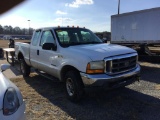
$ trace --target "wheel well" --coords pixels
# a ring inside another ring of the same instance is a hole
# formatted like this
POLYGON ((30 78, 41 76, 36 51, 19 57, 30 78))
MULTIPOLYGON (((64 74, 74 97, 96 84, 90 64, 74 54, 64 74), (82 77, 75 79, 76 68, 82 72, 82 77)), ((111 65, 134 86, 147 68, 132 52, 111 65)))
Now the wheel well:
POLYGON ((22 53, 20 52, 18 55, 18 60, 19 60, 24 58, 22 53))
POLYGON ((68 65, 67 65, 63 67, 61 71, 61 80, 64 81, 65 74, 69 71, 73 70, 79 72, 79 70, 72 66, 68 65))

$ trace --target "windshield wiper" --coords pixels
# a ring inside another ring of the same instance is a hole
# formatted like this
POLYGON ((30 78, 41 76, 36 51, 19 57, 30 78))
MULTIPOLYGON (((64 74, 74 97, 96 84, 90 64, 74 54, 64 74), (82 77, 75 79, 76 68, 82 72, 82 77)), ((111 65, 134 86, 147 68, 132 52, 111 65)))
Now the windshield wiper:
POLYGON ((100 42, 92 41, 91 42, 87 42, 87 44, 102 44, 104 42, 100 42))
POLYGON ((65 48, 70 46, 70 44, 62 44, 62 48, 63 46, 65 48))
POLYGON ((79 43, 75 42, 71 42, 70 44, 63 44, 63 47, 67 47, 77 45, 90 44, 102 44, 104 42, 97 42, 94 41, 90 42, 83 42, 79 43))
POLYGON ((70 42, 69 46, 70 45, 81 45, 83 43, 74 42, 70 42))

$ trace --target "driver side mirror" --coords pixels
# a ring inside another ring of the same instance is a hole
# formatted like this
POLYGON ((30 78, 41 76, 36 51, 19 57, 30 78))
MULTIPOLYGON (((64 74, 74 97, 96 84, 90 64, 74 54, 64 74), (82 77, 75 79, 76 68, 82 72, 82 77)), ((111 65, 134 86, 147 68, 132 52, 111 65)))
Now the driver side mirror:
POLYGON ((55 50, 53 51, 57 50, 57 46, 54 45, 56 44, 50 43, 45 43, 42 45, 42 49, 47 50, 55 50))

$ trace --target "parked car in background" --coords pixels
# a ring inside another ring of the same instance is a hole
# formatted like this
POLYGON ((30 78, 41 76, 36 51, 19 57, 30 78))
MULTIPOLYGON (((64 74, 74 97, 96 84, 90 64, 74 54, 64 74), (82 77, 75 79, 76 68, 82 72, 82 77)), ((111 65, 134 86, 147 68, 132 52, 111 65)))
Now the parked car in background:
POLYGON ((19 89, 8 79, 4 76, 2 72, 9 68, 11 66, 9 65, 3 64, 2 66, 1 64, 0 79, 0 87, 1 85, 0 90, 0 120, 25 120, 25 101, 24 103, 22 95, 19 89))
POLYGON ((20 38, 15 37, 14 40, 19 40, 20 38))

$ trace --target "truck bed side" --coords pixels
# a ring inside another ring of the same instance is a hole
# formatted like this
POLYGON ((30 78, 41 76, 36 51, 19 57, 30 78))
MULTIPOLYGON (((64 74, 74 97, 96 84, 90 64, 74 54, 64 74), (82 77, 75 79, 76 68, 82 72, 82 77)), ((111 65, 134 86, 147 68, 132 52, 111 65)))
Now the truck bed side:
POLYGON ((19 58, 24 57, 25 62, 29 65, 32 65, 30 64, 29 55, 30 43, 28 42, 22 43, 24 42, 16 42, 15 45, 15 55, 17 59, 21 59, 19 58))

